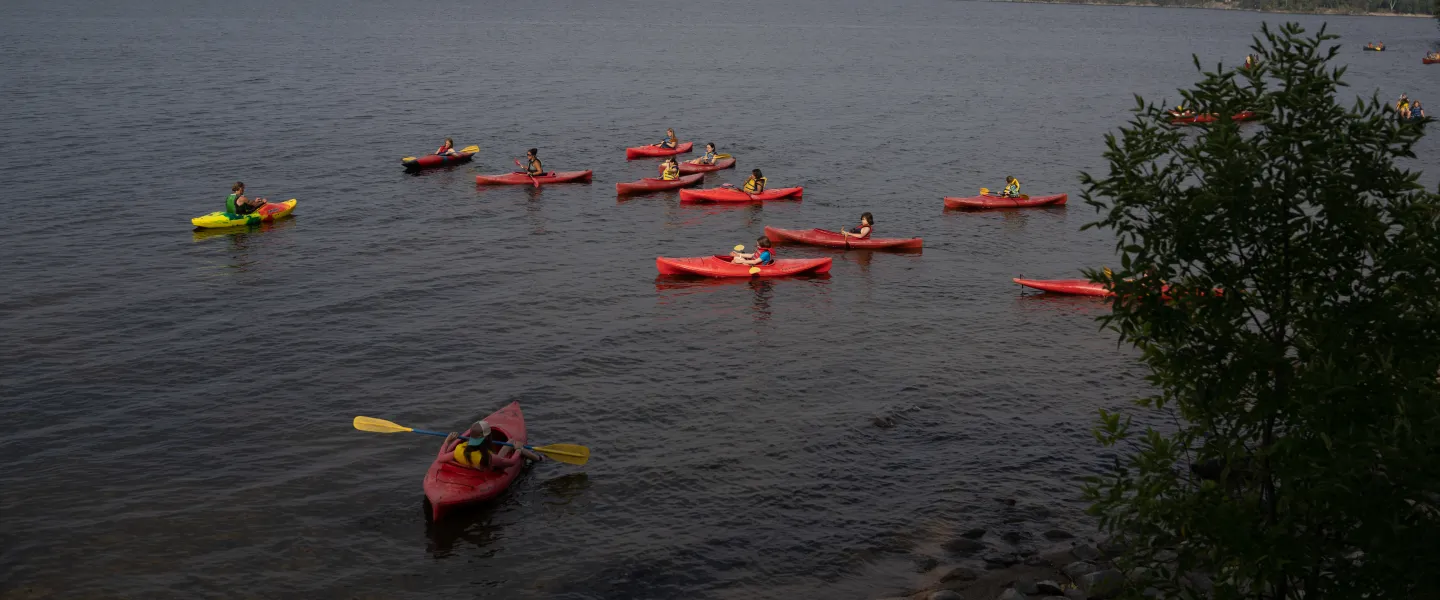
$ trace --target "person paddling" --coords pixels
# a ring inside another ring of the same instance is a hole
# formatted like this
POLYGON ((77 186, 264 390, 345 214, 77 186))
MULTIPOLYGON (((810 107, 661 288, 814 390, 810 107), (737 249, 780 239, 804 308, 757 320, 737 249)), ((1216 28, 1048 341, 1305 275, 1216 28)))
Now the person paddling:
POLYGON ((665 159, 665 160, 662 164, 663 169, 661 179, 665 181, 673 181, 679 179, 680 173, 678 163, 673 156, 665 159))
POLYGON ((244 215, 252 213, 267 202, 264 198, 249 199, 244 196, 245 190, 245 185, 241 182, 237 181, 232 187, 232 193, 227 197, 225 211, 237 215, 244 215))
POLYGON ((852 228, 842 228, 840 232, 844 238, 854 238, 860 240, 869 238, 873 227, 873 217, 870 212, 866 212, 861 215, 859 225, 852 228))
POLYGON ((542 162, 538 157, 538 149, 532 148, 527 151, 526 158, 525 173, 533 177, 545 175, 542 162))
POLYGON ((673 128, 668 128, 666 131, 666 139, 653 145, 653 146, 669 149, 673 149, 677 147, 679 142, 673 128))
POLYGON ((732 264, 736 264, 762 266, 769 266, 774 264, 774 255, 773 244, 769 238, 765 236, 761 236, 756 243, 756 251, 752 253, 745 253, 737 251, 733 251, 730 253, 732 257, 732 264))
POLYGON ((716 146, 712 143, 707 143, 705 146, 705 153, 698 157, 687 162, 690 164, 705 165, 713 165, 716 161, 716 146))
POLYGON ((451 138, 446 138, 440 147, 435 151, 434 155, 445 156, 451 156, 459 154, 459 153, 455 151, 453 141, 451 138))
POLYGON ((488 470, 504 470, 517 465, 526 459, 536 462, 544 461, 544 456, 519 446, 497 446, 494 442, 494 430, 488 422, 482 420, 474 423, 469 429, 471 436, 469 440, 460 440, 458 433, 452 432, 446 437, 443 447, 445 452, 450 453, 457 464, 483 471, 488 470))
POLYGON ((742 191, 751 194, 757 194, 763 192, 768 182, 768 178, 764 177, 760 169, 754 169, 749 177, 742 187, 742 191))
POLYGON ((999 196, 1007 198, 1019 196, 1021 184, 1014 176, 1006 176, 1006 185, 999 196))

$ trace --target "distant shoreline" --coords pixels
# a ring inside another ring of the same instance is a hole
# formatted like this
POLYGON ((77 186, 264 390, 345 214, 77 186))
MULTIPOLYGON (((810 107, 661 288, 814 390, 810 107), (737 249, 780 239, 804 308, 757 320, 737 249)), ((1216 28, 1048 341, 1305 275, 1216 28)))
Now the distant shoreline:
POLYGON ((1098 6, 1120 6, 1226 10, 1283 14, 1301 14, 1335 16, 1364 16, 1387 17, 1434 18, 1432 14, 1412 13, 1368 12, 1349 12, 1337 10, 1303 11, 1269 10, 1242 8, 1216 1, 1190 6, 1161 5, 1141 0, 1108 1, 1098 0, 991 0, 999 2, 1089 5, 1098 6))

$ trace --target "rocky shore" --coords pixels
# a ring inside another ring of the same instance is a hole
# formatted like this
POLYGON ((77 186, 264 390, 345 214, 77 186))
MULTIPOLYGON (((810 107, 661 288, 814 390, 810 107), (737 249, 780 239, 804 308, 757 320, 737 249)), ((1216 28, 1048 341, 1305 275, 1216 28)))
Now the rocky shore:
POLYGON ((925 574, 921 588, 880 599, 890 600, 1105 600, 1118 594, 1125 585, 1125 575, 1112 561, 1123 550, 1116 544, 1091 537, 1079 538, 1065 530, 1048 530, 1036 541, 1017 531, 995 534, 980 527, 959 533, 941 545, 946 555, 944 560, 934 559, 925 574))

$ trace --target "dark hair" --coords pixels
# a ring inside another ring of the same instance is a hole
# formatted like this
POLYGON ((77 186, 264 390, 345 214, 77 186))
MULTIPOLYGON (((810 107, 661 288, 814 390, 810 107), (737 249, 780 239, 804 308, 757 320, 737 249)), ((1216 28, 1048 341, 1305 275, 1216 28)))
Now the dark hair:
POLYGON ((757 168, 752 170, 752 176, 758 178, 764 177, 761 171, 761 170, 757 168))
POLYGON ((536 148, 532 148, 528 150, 529 154, 534 156, 538 158, 538 149, 536 148))
POLYGON ((448 137, 444 139, 445 143, 445 144, 454 146, 453 145, 453 139, 448 137))
POLYGON ((712 142, 708 142, 707 144, 706 142, 706 147, 714 149, 715 148, 716 148, 715 144, 712 142))
POLYGON ((242 190, 246 186, 244 186, 243 182, 237 181, 232 187, 232 192, 238 192, 242 190))
POLYGON ((757 239, 757 247, 764 248, 771 248, 773 244, 771 240, 766 236, 762 236, 757 239))
POLYGON ((1007 174, 1006 179, 1007 182, 1015 180, 1014 176, 1008 175, 1007 174))
POLYGON ((869 212, 866 212, 861 215, 861 220, 867 222, 873 226, 874 222, 873 215, 869 212))

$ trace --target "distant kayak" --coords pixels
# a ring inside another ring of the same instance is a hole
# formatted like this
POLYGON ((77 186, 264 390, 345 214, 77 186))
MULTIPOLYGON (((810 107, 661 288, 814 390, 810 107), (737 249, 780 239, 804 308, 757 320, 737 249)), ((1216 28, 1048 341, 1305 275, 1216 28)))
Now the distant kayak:
MULTIPOLYGON (((502 470, 480 470, 458 464, 453 460, 453 454, 444 451, 444 443, 423 479, 423 488, 432 519, 437 521, 455 509, 492 499, 506 490, 526 464, 524 460, 509 468, 502 470)), ((524 445, 528 439, 523 415, 517 401, 484 418, 492 427, 493 439, 524 445)), ((462 435, 468 437, 475 433, 467 429, 462 435)))
POLYGON ((1014 282, 1020 285, 1047 292, 1064 294, 1107 297, 1114 295, 1105 285, 1083 279, 1068 279, 1040 280, 1013 278, 1014 282))
POLYGON ((589 182, 592 177, 592 170, 564 172, 551 172, 544 175, 532 177, 522 172, 518 172, 496 175, 477 175, 476 180, 477 185, 529 185, 533 182, 537 182, 542 185, 546 184, 580 182, 589 182))
POLYGON ((828 273, 832 263, 832 258, 798 259, 776 259, 773 265, 764 266, 735 264, 731 262, 732 257, 724 255, 684 258, 657 257, 656 262, 657 269, 661 275, 696 275, 712 277, 771 277, 801 274, 819 274, 828 273), (757 266, 760 271, 752 276, 749 270, 757 266))
POLYGON ((774 242, 785 242, 839 248, 862 249, 921 249, 924 241, 920 238, 869 238, 863 239, 847 238, 837 232, 822 229, 794 230, 781 229, 766 226, 763 233, 774 242))
POLYGON ((803 193, 803 187, 778 188, 766 190, 757 194, 749 194, 737 188, 728 188, 722 187, 697 190, 684 189, 680 191, 680 200, 695 202, 757 202, 781 199, 802 199, 803 193))
MULTIPOLYGON (((1178 117, 1172 117, 1170 122, 1177 125, 1198 124, 1210 123, 1218 120, 1218 115, 1212 114, 1203 114, 1194 116, 1178 117)), ((1255 113, 1248 111, 1243 111, 1231 116, 1231 121, 1245 121, 1252 120, 1256 117, 1255 113)))
POLYGON ((242 215, 226 212, 215 212, 191 219, 192 224, 196 227, 209 229, 234 227, 258 224, 283 218, 290 215, 297 203, 296 198, 279 203, 268 202, 252 213, 242 215))
MULTIPOLYGON (((680 162, 678 166, 681 174, 689 174, 710 172, 732 168, 736 165, 736 160, 733 158, 718 159, 713 165, 695 164, 687 162, 680 162)), ((663 165, 657 166, 663 171, 663 165)))
POLYGON ((439 167, 465 163, 471 160, 475 152, 461 152, 454 155, 436 155, 434 154, 422 156, 417 158, 411 156, 408 160, 402 159, 402 165, 408 171, 417 171, 429 168, 439 167))
POLYGON ((617 195, 628 195, 646 193, 658 191, 672 190, 699 184, 703 178, 705 174, 694 174, 680 177, 674 180, 666 180, 655 178, 644 178, 636 182, 620 183, 615 184, 617 195))
POLYGON ((1440 63, 1440 58, 1433 59, 1429 58, 1422 58, 1422 64, 1433 64, 1440 63))
POLYGON ((953 209, 969 209, 973 210, 1044 206, 1058 206, 1065 205, 1068 199, 1068 194, 1061 194, 1042 196, 1032 196, 1024 195, 1016 197, 1005 197, 986 194, 973 197, 944 197, 943 201, 946 208, 953 209))
POLYGON ((693 147, 693 142, 679 142, 675 148, 666 148, 658 146, 645 146, 626 148, 626 156, 627 160, 650 157, 659 157, 670 156, 690 152, 693 147))
POLYGON ((1382 47, 1374 47, 1368 46, 1363 49, 1366 51, 1383 51, 1386 49, 1382 47))

